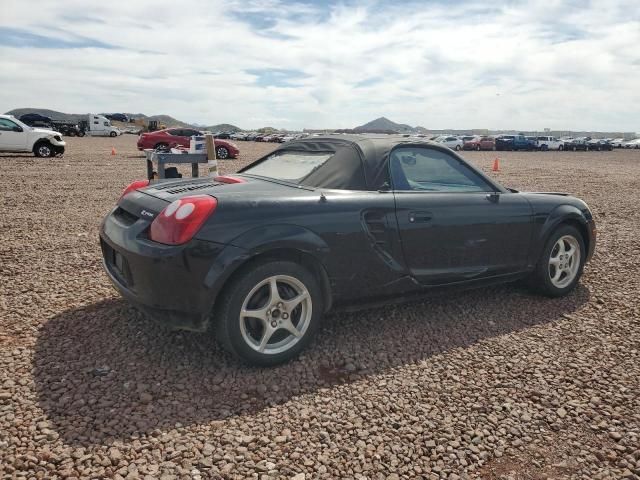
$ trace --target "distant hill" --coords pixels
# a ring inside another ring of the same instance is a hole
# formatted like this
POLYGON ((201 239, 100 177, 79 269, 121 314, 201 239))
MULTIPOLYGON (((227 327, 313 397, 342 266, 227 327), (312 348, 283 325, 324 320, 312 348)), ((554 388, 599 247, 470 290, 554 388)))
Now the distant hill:
POLYGON ((202 128, 203 130, 207 130, 213 132, 226 132, 231 133, 241 131, 243 130, 241 128, 231 124, 218 124, 202 128))
POLYGON ((134 119, 143 118, 149 120, 158 120, 159 124, 163 124, 169 127, 193 127, 193 125, 176 119, 168 115, 154 115, 148 116, 144 114, 140 113, 125 113, 128 117, 134 119))
POLYGON ((380 117, 353 129, 357 132, 372 132, 370 133, 383 132, 408 133, 416 133, 416 129, 409 125, 402 123, 393 122, 385 117, 380 117))

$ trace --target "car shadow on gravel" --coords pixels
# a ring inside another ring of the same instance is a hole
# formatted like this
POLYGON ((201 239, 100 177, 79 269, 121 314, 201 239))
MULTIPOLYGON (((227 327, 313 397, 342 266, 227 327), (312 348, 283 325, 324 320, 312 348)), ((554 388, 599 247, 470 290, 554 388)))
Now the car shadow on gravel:
POLYGON ((466 347, 482 340, 563 319, 589 300, 589 290, 581 285, 569 297, 558 299, 538 297, 516 287, 503 286, 435 297, 419 303, 379 308, 352 313, 337 313, 327 316, 316 341, 295 361, 270 369, 248 367, 221 351, 210 334, 171 331, 153 323, 121 299, 112 299, 64 312, 48 320, 40 329, 34 355, 34 372, 38 403, 65 443, 75 445, 101 444, 110 439, 126 439, 141 433, 157 434, 164 430, 181 426, 196 425, 254 412, 320 389, 382 373, 392 368, 417 362, 455 348, 466 347))

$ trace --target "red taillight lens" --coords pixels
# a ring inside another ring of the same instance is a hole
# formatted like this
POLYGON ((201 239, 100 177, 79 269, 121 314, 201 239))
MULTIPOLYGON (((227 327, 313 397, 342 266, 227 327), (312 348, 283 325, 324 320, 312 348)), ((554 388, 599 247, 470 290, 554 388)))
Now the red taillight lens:
POLYGON ((169 204, 152 222, 149 234, 149 238, 156 242, 171 245, 179 245, 188 242, 196 233, 211 214, 215 211, 217 204, 217 199, 207 195, 196 195, 184 197, 169 204))
POLYGON ((245 179, 239 177, 226 175, 221 175, 223 176, 218 176, 214 177, 214 181, 230 184, 233 183, 246 183, 245 179))
POLYGON ((122 195, 121 193, 120 199, 121 199, 126 195, 131 192, 145 187, 149 185, 149 180, 139 180, 133 182, 123 190, 122 195))

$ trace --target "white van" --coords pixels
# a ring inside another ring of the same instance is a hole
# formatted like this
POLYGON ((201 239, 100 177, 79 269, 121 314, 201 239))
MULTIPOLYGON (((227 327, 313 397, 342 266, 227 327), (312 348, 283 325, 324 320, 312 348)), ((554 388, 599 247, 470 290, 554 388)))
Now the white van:
POLYGON ((112 125, 109 119, 102 115, 90 114, 88 116, 88 129, 85 133, 92 136, 106 136, 115 137, 123 133, 117 128, 112 125))

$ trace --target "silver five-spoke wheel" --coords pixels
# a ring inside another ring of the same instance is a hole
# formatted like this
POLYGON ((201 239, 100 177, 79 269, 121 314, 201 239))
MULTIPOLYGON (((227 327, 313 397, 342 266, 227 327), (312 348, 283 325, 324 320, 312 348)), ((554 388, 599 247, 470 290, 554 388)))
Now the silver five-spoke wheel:
POLYGON ((558 239, 553 247, 549 258, 548 271, 550 280, 553 285, 558 288, 563 288, 570 284, 575 278, 580 268, 581 254, 581 249, 577 239, 570 235, 564 235, 558 239))
POLYGON ((246 344, 256 351, 262 354, 276 354, 284 352, 290 349, 303 337, 311 322, 312 316, 312 305, 311 296, 304 284, 294 277, 286 275, 273 275, 263 280, 253 287, 246 297, 242 305, 239 318, 241 335, 246 344))

